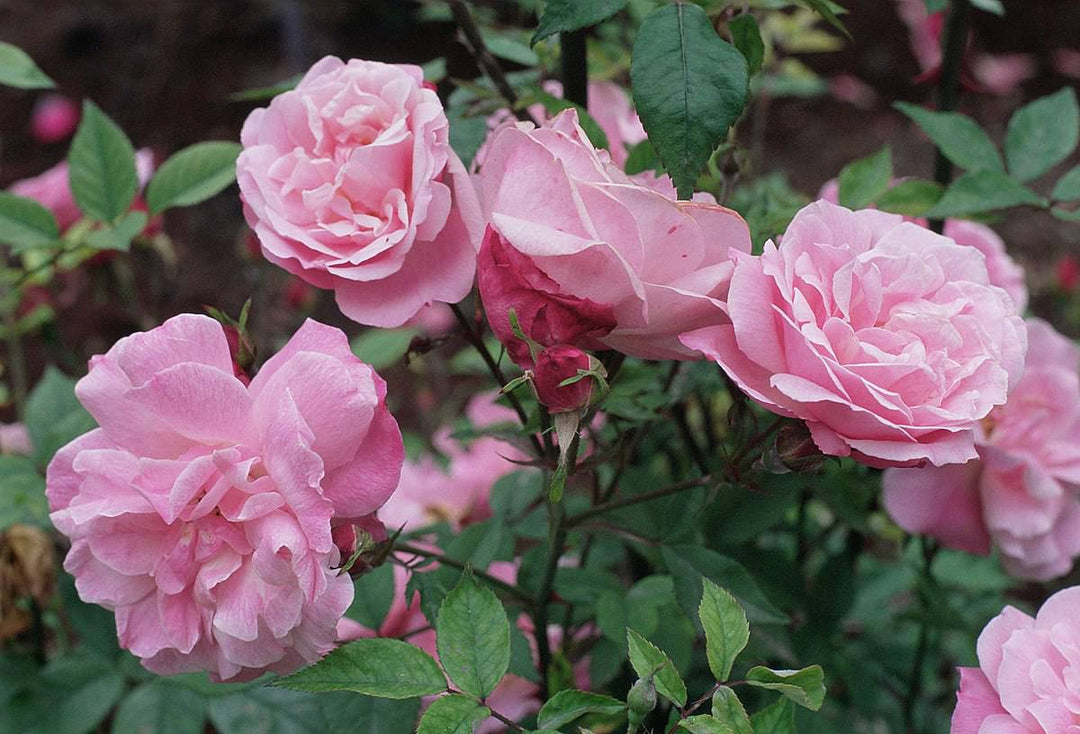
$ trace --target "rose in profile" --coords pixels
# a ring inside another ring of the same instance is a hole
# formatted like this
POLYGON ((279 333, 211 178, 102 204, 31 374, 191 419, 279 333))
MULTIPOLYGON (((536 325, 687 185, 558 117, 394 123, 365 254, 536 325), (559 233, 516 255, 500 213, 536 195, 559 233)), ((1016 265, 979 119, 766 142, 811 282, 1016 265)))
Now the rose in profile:
POLYGON ((1002 404, 1022 373, 1026 342, 1025 328, 1006 292, 990 284, 984 259, 978 252, 891 214, 870 210, 854 212, 821 200, 799 211, 778 246, 769 241, 760 257, 738 253, 726 305, 732 322, 684 334, 683 343, 714 359, 749 396, 774 413, 805 420, 817 445, 825 454, 854 457, 875 467, 963 463, 975 457, 975 428, 993 407, 1002 404))
POLYGON ((543 347, 563 343, 585 349, 614 349, 636 357, 655 359, 688 359, 694 354, 677 340, 680 332, 725 322, 724 301, 732 268, 731 251, 750 252, 749 228, 737 213, 715 204, 693 201, 675 201, 648 187, 635 184, 602 153, 594 149, 579 126, 575 110, 566 110, 538 129, 526 123, 501 127, 491 140, 479 178, 487 226, 478 263, 478 284, 490 325, 518 365, 532 366, 527 343, 513 335, 508 314, 513 308, 524 333, 543 347))
POLYGON ((252 111, 240 132, 244 149, 237 162, 237 176, 248 222, 257 235, 266 258, 320 288, 333 289, 339 307, 351 320, 382 327, 400 326, 429 303, 461 301, 472 286, 482 226, 475 190, 460 160, 449 147, 447 119, 436 93, 424 86, 420 67, 327 57, 313 65, 295 89, 277 96, 268 107, 252 111))
POLYGON ((907 531, 931 535, 946 545, 975 553, 988 554, 992 543, 1000 550, 1003 563, 1010 574, 1024 579, 1046 580, 1067 574, 1080 550, 1080 351, 1044 321, 1028 319, 1029 346, 1024 374, 1005 405, 994 408, 976 436, 979 459, 959 467, 887 470, 883 478, 884 503, 891 516, 907 531))
POLYGON ((119 644, 140 658, 146 668, 164 675, 206 669, 216 680, 247 680, 269 670, 284 674, 319 658, 334 645, 336 624, 354 596, 351 578, 336 571, 343 559, 334 537, 334 528, 354 522, 365 526, 395 488, 404 454, 400 433, 385 405, 384 381, 351 354, 346 337, 341 331, 309 320, 247 385, 236 377, 225 334, 219 323, 201 315, 180 315, 150 331, 128 336, 91 361, 89 374, 77 383, 76 395, 101 426, 61 448, 48 467, 46 492, 54 525, 72 541, 64 566, 74 577, 80 598, 115 611, 119 644))
POLYGON ((1075 731, 1080 709, 1080 685, 1077 656, 1080 645, 1080 617, 1076 614, 1080 599, 1080 587, 1074 586, 1057 592, 1044 603, 1034 618, 1009 605, 984 628, 978 639, 977 648, 979 668, 960 667, 960 688, 951 722, 950 734, 1065 734, 1075 731))

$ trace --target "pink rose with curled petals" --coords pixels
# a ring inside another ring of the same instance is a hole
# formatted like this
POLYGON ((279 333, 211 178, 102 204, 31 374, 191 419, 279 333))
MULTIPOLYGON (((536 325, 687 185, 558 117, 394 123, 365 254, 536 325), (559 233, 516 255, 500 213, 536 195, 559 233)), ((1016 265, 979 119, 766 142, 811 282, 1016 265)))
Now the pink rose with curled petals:
POLYGON ((975 457, 975 429, 992 408, 1003 403, 1022 373, 1026 341, 1025 327, 1006 292, 990 284, 983 255, 894 215, 872 210, 852 211, 821 200, 797 212, 780 245, 768 242, 761 257, 738 253, 726 305, 732 322, 683 334, 682 342, 715 360, 748 395, 773 413, 805 420, 815 442, 824 454, 854 457, 875 467, 963 463, 975 457))
POLYGON ((1080 599, 1080 587, 1073 586, 1055 593, 1042 605, 1035 618, 1008 605, 984 628, 977 641, 978 668, 960 667, 960 687, 949 734, 1070 734, 1076 731, 1080 720, 1080 617, 1076 614, 1080 599))
MULTIPOLYGON (((972 246, 984 255, 991 284, 1004 289, 1014 301, 1017 313, 1021 313, 1027 308, 1028 296, 1023 268, 1008 255, 1004 241, 988 225, 961 219, 946 219, 944 223, 943 234, 958 244, 972 246)), ((832 179, 824 184, 819 192, 819 198, 834 204, 839 204, 839 183, 837 179, 832 179)), ((929 222, 924 218, 904 217, 905 220, 927 227, 929 222)))
POLYGON ((1000 550, 1005 568, 1016 577, 1044 581, 1068 573, 1080 551, 1080 350, 1041 319, 1028 319, 1027 326, 1029 344, 1025 373, 1005 404, 992 410, 976 438, 979 459, 960 466, 886 470, 883 478, 884 502, 891 516, 908 531, 933 536, 949 547, 986 555, 992 544, 1000 550))
POLYGON ((468 174, 448 143, 449 124, 436 93, 424 86, 420 67, 326 57, 314 65, 294 90, 276 96, 267 108, 253 110, 240 133, 244 149, 237 162, 237 175, 246 217, 268 259, 319 288, 333 289, 341 312, 359 323, 387 327, 401 325, 431 302, 459 302, 471 289, 482 226, 476 195, 468 174))
POLYGON ((566 110, 538 129, 524 123, 503 127, 494 134, 478 178, 488 227, 478 262, 478 284, 490 325, 517 364, 532 366, 527 344, 512 334, 508 311, 514 309, 524 333, 544 347, 562 343, 585 349, 614 349, 636 357, 652 359, 688 359, 694 354, 677 340, 680 332, 726 322, 723 305, 733 264, 729 252, 750 252, 749 228, 738 214, 719 205, 689 201, 674 201, 648 187, 637 185, 588 142, 573 110, 566 110))
POLYGON ((101 426, 61 448, 48 467, 46 492, 54 525, 72 541, 64 566, 74 577, 80 598, 115 611, 119 641, 150 670, 164 675, 205 669, 217 680, 249 680, 268 670, 284 674, 316 660, 333 646, 336 624, 353 599, 352 580, 336 570, 343 560, 334 538, 334 527, 353 522, 365 525, 395 488, 404 452, 397 424, 385 407, 385 384, 376 373, 353 356, 343 332, 308 320, 279 353, 266 362, 248 386, 236 377, 222 325, 207 317, 185 313, 152 330, 121 339, 106 354, 92 358, 89 373, 76 386, 77 397, 101 426))

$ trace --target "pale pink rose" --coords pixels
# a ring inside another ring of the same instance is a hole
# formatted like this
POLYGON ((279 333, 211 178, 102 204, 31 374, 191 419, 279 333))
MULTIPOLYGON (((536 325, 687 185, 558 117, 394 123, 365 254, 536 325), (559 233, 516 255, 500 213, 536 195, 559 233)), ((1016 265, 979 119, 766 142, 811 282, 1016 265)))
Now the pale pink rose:
MULTIPOLYGON (((433 435, 433 444, 446 460, 444 464, 431 455, 404 464, 398 488, 379 511, 379 517, 393 532, 403 527, 410 532, 438 522, 447 522, 456 530, 491 517, 489 502, 491 490, 498 479, 522 468, 517 462, 529 458, 522 451, 505 442, 490 436, 479 437, 466 444, 454 439, 449 428, 442 428, 433 435)), ((480 428, 499 423, 518 421, 515 412, 494 403, 492 395, 480 395, 472 398, 465 411, 475 427, 480 428)))
POLYGON ((883 476, 884 504, 896 522, 909 531, 930 535, 950 547, 983 554, 989 552, 991 542, 999 548, 1006 570, 1024 579, 1047 580, 1068 573, 1080 551, 1080 351, 1042 320, 1027 320, 1029 344, 1025 373, 1005 404, 992 410, 976 440, 979 459, 957 467, 887 470, 883 476))
POLYGON ((1080 586, 1058 591, 1044 603, 1034 618, 1009 605, 982 630, 977 642, 978 668, 960 668, 961 682, 949 734, 1075 734, 1080 720, 1080 616, 1076 613, 1080 600, 1080 586))
POLYGON ((420 67, 327 57, 314 64, 294 90, 276 96, 267 108, 253 110, 240 132, 244 149, 237 162, 237 176, 248 222, 257 235, 267 259, 319 287, 334 290, 338 306, 349 317, 361 323, 386 327, 402 325, 428 303, 460 301, 471 290, 482 227, 476 195, 468 174, 448 143, 448 121, 436 93, 424 86, 420 67))
POLYGON ((17 455, 32 455, 33 450, 29 433, 25 425, 21 423, 0 424, 0 454, 17 455))
POLYGON ((101 426, 61 448, 47 468, 47 492, 53 524, 72 541, 64 566, 74 577, 80 598, 115 611, 119 641, 151 670, 163 674, 207 670, 216 679, 250 679, 269 669, 284 674, 316 660, 334 645, 336 623, 353 599, 351 578, 336 571, 342 560, 331 527, 365 519, 382 505, 395 487, 404 453, 398 426, 385 407, 385 382, 353 356, 343 332, 308 320, 281 351, 266 362, 248 386, 237 378, 222 325, 207 317, 185 313, 152 330, 127 337, 91 361, 89 374, 77 383, 76 395, 101 426))
MULTIPOLYGON (((34 200, 52 212, 56 219, 62 232, 84 216, 75 201, 70 189, 67 162, 63 161, 37 176, 14 182, 9 188, 10 193, 34 200)), ((152 176, 154 171, 153 153, 148 149, 140 149, 135 156, 136 168, 140 187, 145 186, 152 176)), ((139 207, 137 201, 132 208, 139 207)))
POLYGON ((479 175, 488 226, 478 264, 478 283, 490 325, 518 365, 531 364, 527 346, 510 331, 508 312, 513 307, 525 333, 544 346, 563 343, 587 349, 614 349, 632 356, 651 359, 685 359, 694 356, 677 338, 682 331, 726 322, 724 302, 733 265, 729 252, 751 250, 748 226, 736 212, 714 204, 672 200, 647 187, 636 185, 588 142, 573 110, 567 110, 539 129, 525 123, 500 129, 492 139, 487 159, 479 175))
POLYGON ((985 90, 996 95, 1003 96, 1019 90, 1021 83, 1037 76, 1039 68, 1036 59, 1029 54, 1013 53, 996 55, 986 54, 974 54, 971 63, 971 71, 975 79, 985 90))
POLYGON ((441 335, 449 332, 456 320, 449 306, 443 303, 434 303, 428 306, 422 307, 418 313, 407 321, 404 326, 418 329, 428 335, 441 335))
POLYGON ((31 119, 31 133, 38 142, 49 144, 63 140, 73 134, 77 127, 82 113, 77 103, 70 99, 61 95, 53 94, 47 94, 39 99, 34 108, 31 119))
MULTIPOLYGON (((1028 296, 1023 268, 1008 255, 1004 241, 989 227, 980 223, 959 219, 946 219, 944 223, 943 234, 959 244, 973 246, 984 255, 991 284, 1004 289, 1015 302, 1017 313, 1021 313, 1027 308, 1028 296)), ((819 198, 835 204, 839 204, 839 179, 832 179, 824 184, 819 192, 819 198)), ((929 222, 924 218, 904 217, 905 220, 927 227, 929 222)))
POLYGON ((1024 325, 1006 292, 990 284, 983 255, 894 215, 872 210, 854 212, 821 200, 802 209, 792 221, 779 247, 768 241, 760 258, 738 252, 727 305, 731 323, 684 334, 683 343, 716 360, 747 394, 772 412, 805 420, 817 445, 825 454, 854 457, 875 467, 963 463, 975 457, 974 429, 994 406, 1002 404, 1022 373, 1026 341, 1024 325))

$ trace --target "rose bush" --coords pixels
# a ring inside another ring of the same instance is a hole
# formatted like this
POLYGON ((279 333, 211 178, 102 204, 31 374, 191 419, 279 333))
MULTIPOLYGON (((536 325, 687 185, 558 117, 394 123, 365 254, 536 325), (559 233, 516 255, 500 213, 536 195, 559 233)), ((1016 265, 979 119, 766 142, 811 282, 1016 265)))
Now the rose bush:
POLYGON ((798 212, 785 234, 781 248, 768 242, 761 257, 738 255, 727 302, 731 323, 683 334, 682 342, 715 360, 746 393, 772 412, 805 420, 819 448, 828 455, 854 455, 870 465, 954 464, 975 458, 974 435, 977 424, 994 406, 1002 404, 1022 373, 1026 341, 1024 326, 1006 292, 990 285, 983 256, 894 215, 868 210, 854 212, 821 200, 798 212))
POLYGON ((319 288, 333 289, 341 311, 358 322, 380 326, 400 326, 429 303, 460 301, 471 288, 482 227, 475 193, 464 166, 448 144, 448 123, 437 94, 424 86, 420 67, 327 57, 314 64, 294 90, 277 96, 268 107, 253 110, 240 134, 244 149, 237 162, 237 174, 247 217, 268 259, 319 288))
POLYGON ((250 679, 270 669, 284 674, 316 660, 333 646, 335 625, 353 598, 352 581, 335 570, 344 559, 332 539, 332 526, 364 521, 382 505, 396 486, 404 452, 397 426, 385 407, 385 386, 381 379, 352 355, 342 332, 310 320, 247 386, 236 377, 225 334, 218 323, 206 317, 181 314, 153 330, 124 338, 105 354, 92 359, 89 374, 78 383, 77 396, 101 426, 63 447, 49 465, 46 491, 54 525, 73 542, 64 564, 82 598, 115 611, 118 639, 151 670, 164 674, 207 669, 220 680, 250 679))

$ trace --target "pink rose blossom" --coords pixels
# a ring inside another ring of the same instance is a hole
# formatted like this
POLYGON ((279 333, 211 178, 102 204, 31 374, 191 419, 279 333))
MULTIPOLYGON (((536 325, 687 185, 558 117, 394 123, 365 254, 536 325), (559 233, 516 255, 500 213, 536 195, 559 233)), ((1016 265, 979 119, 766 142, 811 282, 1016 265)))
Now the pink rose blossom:
MULTIPOLYGON (((447 459, 445 466, 432 456, 425 456, 416 461, 407 461, 403 467, 399 487, 379 511, 379 517, 393 532, 403 527, 408 531, 414 531, 438 522, 448 522, 455 530, 491 517, 489 499, 492 487, 499 478, 523 468, 514 461, 525 460, 528 456, 510 444, 490 436, 479 437, 466 444, 453 438, 448 428, 438 430, 433 438, 434 447, 447 459)), ((494 403, 494 395, 482 395, 472 398, 465 412, 475 427, 481 428, 500 423, 517 421, 516 413, 494 403)))
POLYGON ((1027 321, 1029 344, 1025 373, 1005 404, 992 410, 977 438, 979 460, 955 467, 886 470, 883 480, 885 506, 903 528, 935 537, 948 546, 985 555, 993 542, 1000 550, 1005 567, 1013 576, 1044 581, 1068 573, 1080 551, 1080 350, 1046 323, 1032 318, 1027 321))
POLYGON ((949 734, 1073 734, 1080 719, 1080 616, 1076 613, 1080 600, 1080 587, 1070 587, 1056 593, 1043 603, 1035 618, 1009 605, 984 628, 978 639, 977 648, 979 668, 959 668, 961 681, 949 734))
POLYGON ((805 420, 818 447, 826 454, 855 457, 873 466, 963 463, 975 457, 974 434, 978 421, 1003 402, 1022 372, 1026 340, 1024 325, 1005 291, 990 285, 984 259, 979 253, 891 214, 870 210, 854 212, 821 200, 799 211, 778 247, 770 241, 759 258, 738 252, 727 303, 732 324, 705 328, 683 335, 683 343, 716 360, 746 393, 772 412, 805 420))
MULTIPOLYGON (((1014 301, 1017 313, 1021 313, 1027 308, 1028 296, 1023 268, 1008 255, 1004 241, 989 227, 980 223, 959 219, 946 219, 944 223, 943 234, 959 244, 972 246, 984 254, 991 284, 1004 289, 1014 301)), ((819 198, 834 204, 839 204, 839 183, 837 179, 832 179, 824 184, 819 192, 819 198)), ((928 224, 925 218, 903 217, 906 220, 927 228, 928 224)))
POLYGON ((336 624, 354 595, 350 578, 336 571, 342 560, 331 527, 354 521, 364 524, 395 489, 404 451, 396 423, 385 407, 385 383, 351 353, 343 332, 308 320, 280 352, 266 362, 248 386, 235 377, 227 339, 218 321, 185 313, 152 330, 127 337, 91 361, 89 374, 77 383, 76 395, 101 426, 61 448, 47 469, 47 492, 53 524, 72 541, 63 567, 74 576, 81 599, 115 611, 120 644, 140 658, 148 669, 163 674, 208 670, 215 679, 250 679, 267 670, 285 674, 317 659, 333 646, 336 624))
POLYGON ((244 149, 237 162, 237 174, 247 220, 257 234, 266 258, 318 287, 333 289, 340 309, 359 323, 385 327, 401 325, 430 302, 459 302, 471 290, 482 227, 476 195, 468 174, 448 143, 448 122, 436 93, 424 87, 420 67, 327 57, 316 63, 294 90, 276 96, 269 106, 252 111, 240 133, 244 149))
POLYGON ((17 455, 32 455, 33 449, 29 433, 25 425, 21 423, 14 423, 8 424, 0 423, 0 454, 17 455))
POLYGON ((726 322, 723 305, 733 265, 729 251, 750 252, 748 225, 735 212, 714 204, 672 200, 646 187, 637 185, 593 148, 578 125, 576 111, 567 110, 539 129, 525 123, 502 128, 495 134, 479 176, 488 226, 478 263, 478 284, 490 324, 517 364, 530 365, 527 346, 510 331, 508 312, 513 307, 525 333, 545 347, 561 342, 586 349, 614 348, 636 358, 687 359, 693 354, 677 341, 679 332, 726 322))
POLYGON ((31 133, 38 142, 47 144, 61 141, 72 135, 77 127, 82 113, 77 103, 70 99, 61 95, 53 94, 47 94, 39 99, 34 108, 31 119, 31 133))
POLYGON ((561 344, 542 349, 537 356, 533 380, 539 400, 551 413, 579 411, 589 405, 594 387, 593 377, 587 377, 569 385, 561 386, 562 382, 578 375, 578 370, 588 370, 591 366, 590 356, 585 352, 575 347, 561 344))
MULTIPOLYGON (((37 176, 14 182, 9 188, 10 193, 34 200, 52 212, 56 219, 62 232, 82 218, 83 214, 76 203, 69 187, 67 162, 63 161, 37 176)), ((136 168, 140 186, 145 186, 153 174, 154 170, 153 153, 148 149, 140 149, 135 156, 136 168)), ((137 201, 133 208, 139 207, 137 201)))

